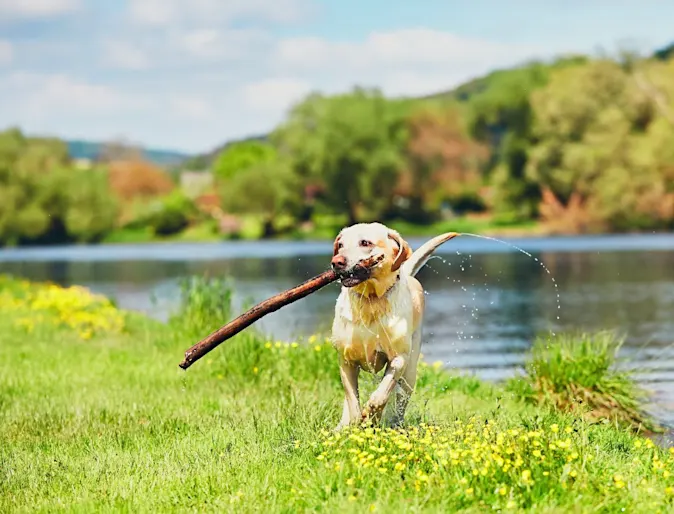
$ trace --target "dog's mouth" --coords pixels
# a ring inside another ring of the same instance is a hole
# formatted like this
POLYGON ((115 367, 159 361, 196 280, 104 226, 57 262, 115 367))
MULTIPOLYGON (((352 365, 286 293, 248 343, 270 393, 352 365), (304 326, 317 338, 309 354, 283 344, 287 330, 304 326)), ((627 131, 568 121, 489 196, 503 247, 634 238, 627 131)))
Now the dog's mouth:
POLYGON ((342 285, 348 288, 353 287, 364 282, 370 278, 371 274, 371 270, 359 264, 357 264, 352 268, 348 271, 341 274, 340 279, 342 285))

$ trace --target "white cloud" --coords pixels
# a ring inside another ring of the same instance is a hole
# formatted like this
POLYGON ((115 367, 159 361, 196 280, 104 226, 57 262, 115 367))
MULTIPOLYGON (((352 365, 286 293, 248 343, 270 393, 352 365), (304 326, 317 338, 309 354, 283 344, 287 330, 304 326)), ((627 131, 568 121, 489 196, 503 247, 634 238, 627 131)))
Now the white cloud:
POLYGON ((11 73, 5 77, 0 79, 0 90, 4 96, 8 96, 12 98, 13 107, 20 106, 24 108, 20 111, 34 117, 38 115, 42 117, 50 115, 66 113, 70 115, 83 114, 98 114, 117 111, 123 108, 139 108, 144 102, 139 97, 125 96, 110 86, 92 83, 63 74, 47 74, 17 71, 11 73))
POLYGON ((169 99, 170 111, 179 118, 183 118, 195 120, 207 120, 211 118, 215 115, 212 104, 203 99, 189 96, 174 96, 169 99))
POLYGON ((125 41, 106 41, 104 44, 104 58, 106 62, 113 67, 131 70, 141 70, 146 69, 149 65, 149 61, 145 52, 137 46, 125 41))
POLYGON ((290 78, 273 78, 251 83, 244 86, 242 91, 244 100, 247 106, 256 111, 265 111, 275 116, 279 115, 294 103, 300 100, 312 90, 312 85, 308 82, 302 80, 290 78))
POLYGON ((237 29, 227 30, 205 29, 195 29, 174 37, 174 43, 177 49, 181 49, 190 56, 203 60, 232 59, 242 58, 262 49, 266 44, 270 43, 269 35, 264 31, 252 29, 237 29))
POLYGON ((14 51, 13 46, 10 42, 6 41, 0 40, 0 66, 9 64, 12 62, 14 55, 14 51))
POLYGON ((429 93, 446 88, 496 67, 506 67, 541 54, 541 49, 532 46, 501 44, 484 40, 460 37, 452 33, 423 28, 414 28, 385 32, 373 32, 362 42, 331 42, 317 38, 294 38, 280 41, 276 47, 273 60, 277 71, 289 75, 313 77, 317 85, 343 89, 357 84, 381 87, 387 94, 402 95, 413 95, 429 93))
POLYGON ((132 20, 139 24, 159 26, 203 24, 212 26, 233 21, 239 19, 252 19, 256 21, 289 22, 304 18, 306 14, 313 11, 307 0, 276 0, 272 2, 267 0, 129 0, 129 13, 132 20))
POLYGON ((9 19, 24 19, 50 17, 65 14, 74 11, 80 7, 80 0, 0 0, 0 18, 9 19))

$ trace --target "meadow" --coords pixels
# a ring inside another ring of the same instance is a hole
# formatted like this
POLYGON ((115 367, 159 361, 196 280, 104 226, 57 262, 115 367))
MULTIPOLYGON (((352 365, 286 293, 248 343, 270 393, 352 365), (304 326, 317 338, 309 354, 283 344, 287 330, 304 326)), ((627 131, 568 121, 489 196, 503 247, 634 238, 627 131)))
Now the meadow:
MULTIPOLYGON (((1 277, 0 282, 0 483, 0 512, 456 512, 671 512, 674 506, 674 451, 657 445, 652 436, 661 429, 643 410, 646 395, 615 362, 620 340, 609 334, 542 336, 535 342, 523 376, 496 385, 443 370, 441 364, 424 362, 405 428, 396 430, 385 427, 355 427, 339 433, 332 432, 341 411, 342 392, 333 348, 319 335, 296 341, 278 341, 250 330, 203 358, 185 373, 177 367, 185 349, 231 317, 231 288, 226 280, 192 279, 184 283, 181 307, 166 324, 116 308, 112 302, 78 287, 68 288, 1 277)), ((366 376, 363 380, 365 395, 377 382, 366 376)))

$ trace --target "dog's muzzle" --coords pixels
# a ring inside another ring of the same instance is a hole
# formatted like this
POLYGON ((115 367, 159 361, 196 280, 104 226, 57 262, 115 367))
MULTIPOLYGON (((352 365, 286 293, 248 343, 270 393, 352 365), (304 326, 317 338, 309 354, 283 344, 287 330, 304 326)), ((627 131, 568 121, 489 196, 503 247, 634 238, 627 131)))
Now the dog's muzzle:
POLYGON ((357 264, 349 270, 340 273, 340 280, 342 285, 346 287, 352 287, 357 285, 369 279, 371 275, 371 271, 369 268, 365 267, 360 264, 357 264))

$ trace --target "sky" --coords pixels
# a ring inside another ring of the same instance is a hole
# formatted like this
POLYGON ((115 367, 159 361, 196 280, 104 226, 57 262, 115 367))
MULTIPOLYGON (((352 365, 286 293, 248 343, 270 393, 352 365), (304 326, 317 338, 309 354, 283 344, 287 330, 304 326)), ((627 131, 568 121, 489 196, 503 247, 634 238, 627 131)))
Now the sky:
POLYGON ((229 140, 267 132, 282 120, 289 107, 310 92, 339 93, 358 85, 379 88, 388 95, 420 95, 445 90, 494 69, 508 67, 533 58, 545 59, 568 53, 614 52, 625 43, 646 53, 674 41, 674 3, 669 0, 416 0, 91 0, 0 0, 0 129, 16 125, 29 134, 93 140, 124 139, 144 146, 196 153, 209 150, 229 140))

